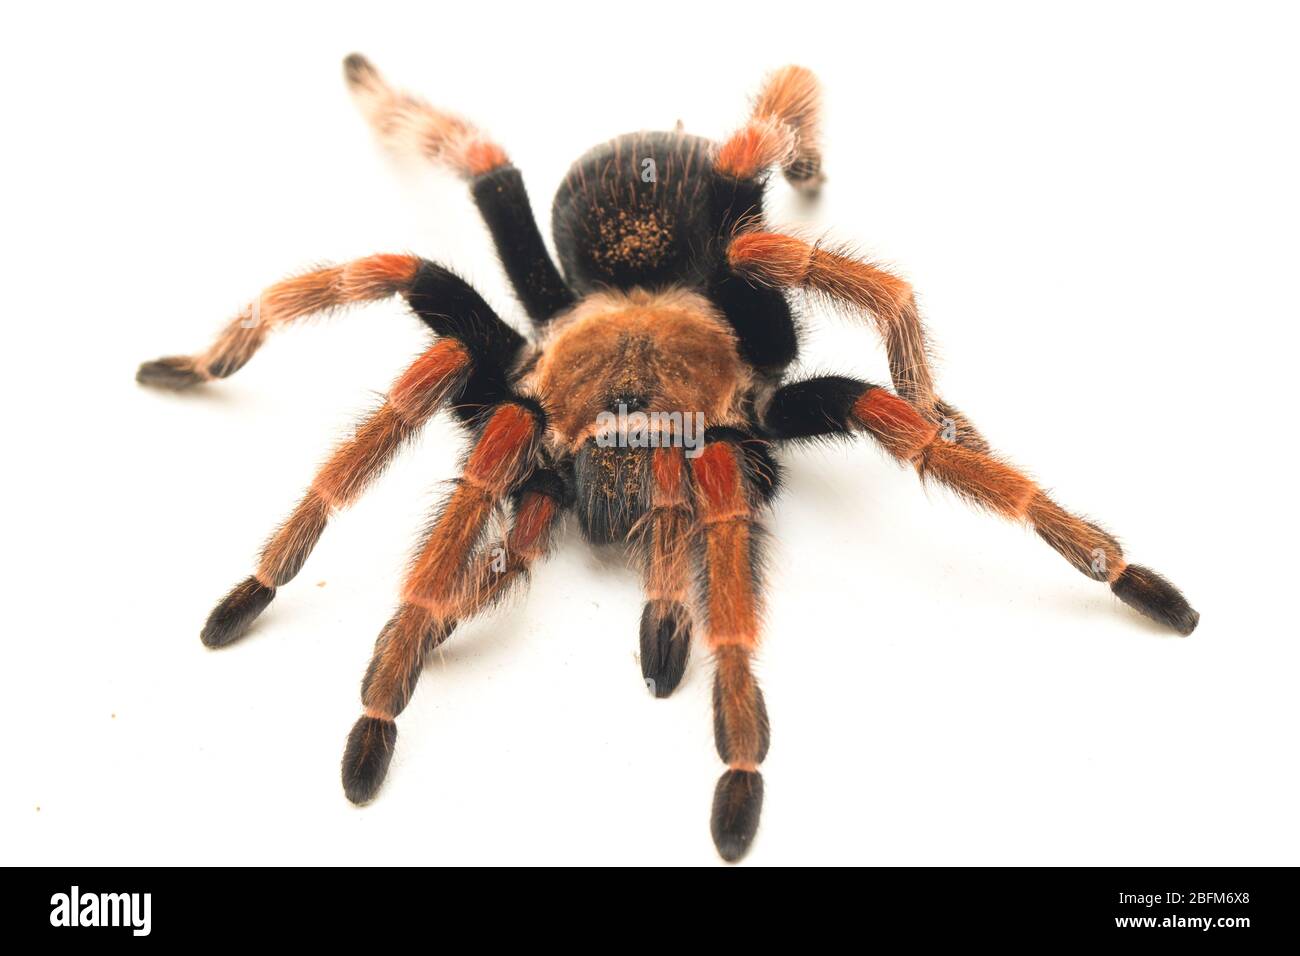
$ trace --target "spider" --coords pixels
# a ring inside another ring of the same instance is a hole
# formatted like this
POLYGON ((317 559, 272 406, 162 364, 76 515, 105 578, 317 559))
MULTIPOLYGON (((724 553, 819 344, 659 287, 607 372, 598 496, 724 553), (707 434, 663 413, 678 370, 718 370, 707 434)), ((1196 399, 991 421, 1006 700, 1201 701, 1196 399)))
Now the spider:
POLYGON ((433 334, 428 348, 395 380, 381 405, 330 456, 295 509, 266 542, 255 572, 217 603, 200 635, 214 649, 240 638, 303 566, 333 513, 352 504, 429 418, 446 408, 473 436, 461 472, 426 532, 402 584, 397 609, 381 631, 361 688, 362 712, 347 740, 341 768, 344 792, 357 805, 373 799, 387 774, 400 715, 415 689, 425 657, 466 621, 527 580, 530 566, 548 553, 559 518, 571 511, 589 543, 627 545, 644 579, 639 661, 652 694, 665 698, 679 685, 695 638, 712 654, 715 747, 727 768, 715 786, 710 829, 721 858, 735 862, 750 848, 760 817, 770 722, 751 665, 760 637, 762 519, 781 483, 776 451, 789 443, 867 436, 926 481, 946 486, 977 507, 1029 526, 1079 572, 1110 587, 1123 603, 1186 636, 1200 617, 1171 583, 1145 567, 1128 563, 1114 536, 1060 506, 1032 480, 996 455, 968 419, 936 394, 923 328, 910 284, 865 260, 768 229, 763 216, 764 188, 775 169, 810 198, 823 182, 819 144, 819 87, 809 70, 791 65, 768 76, 744 125, 721 144, 677 130, 628 134, 591 149, 569 169, 551 208, 558 269, 539 233, 520 174, 503 149, 471 124, 391 87, 364 57, 344 60, 346 82, 381 142, 396 153, 447 167, 466 179, 515 293, 531 321, 532 336, 521 335, 449 268, 413 255, 380 253, 273 284, 231 322, 204 353, 145 362, 136 377, 144 385, 183 390, 232 375, 252 358, 270 330, 340 307, 400 296, 433 334), (846 376, 786 377, 800 345, 793 311, 798 291, 821 297, 871 322, 885 344, 893 389, 846 376), (509 520, 499 538, 493 530, 498 513, 509 520))

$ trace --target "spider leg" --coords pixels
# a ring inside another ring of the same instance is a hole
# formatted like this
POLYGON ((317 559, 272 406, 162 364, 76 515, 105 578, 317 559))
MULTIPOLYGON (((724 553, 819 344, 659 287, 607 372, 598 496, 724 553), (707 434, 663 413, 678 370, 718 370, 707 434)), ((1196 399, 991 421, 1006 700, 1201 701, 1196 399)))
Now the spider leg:
POLYGON ((1186 636, 1194 630, 1200 617, 1176 587, 1148 568, 1128 563, 1116 539, 1096 525, 1064 510, 1027 476, 990 453, 953 442, 913 404, 883 388, 849 378, 823 377, 788 384, 776 392, 764 416, 766 429, 775 437, 794 440, 868 432, 893 458, 914 466, 922 479, 942 483, 968 501, 1001 516, 1029 524, 1040 537, 1086 577, 1108 583, 1115 594, 1130 607, 1186 636))
POLYGON ((256 572, 231 590, 212 611, 200 635, 207 646, 222 647, 243 635, 275 596, 276 589, 294 579, 323 532, 331 514, 351 505, 385 468, 400 447, 435 413, 448 396, 460 390, 468 374, 471 360, 464 346, 454 338, 437 341, 397 379, 381 406, 360 424, 352 438, 341 443, 322 467, 298 506, 264 545, 256 572))
POLYGON ((958 444, 985 452, 989 447, 978 431, 959 411, 936 395, 924 327, 910 283, 868 262, 814 246, 795 238, 774 233, 755 232, 737 236, 727 251, 732 270, 758 284, 783 289, 802 288, 824 296, 832 302, 870 315, 885 343, 893 384, 899 394, 917 406, 932 423, 949 422, 958 444))
POLYGON ((502 602, 511 591, 527 581, 532 565, 548 554, 558 519, 571 505, 571 489, 559 471, 552 467, 539 467, 510 495, 514 506, 510 529, 504 538, 483 549, 476 576, 471 579, 468 591, 467 609, 460 619, 502 602))
POLYGON ((574 303, 574 296, 550 257, 535 220, 520 172, 512 165, 504 150, 470 123, 390 86, 368 59, 354 53, 344 60, 345 77, 360 109, 385 147, 399 157, 423 160, 447 167, 470 182, 473 198, 491 234, 501 262, 523 307, 535 323, 542 324, 574 303))
POLYGON ((422 261, 403 291, 411 307, 440 338, 396 380, 381 407, 362 423, 352 438, 342 443, 321 469, 297 508, 265 544, 256 572, 226 595, 211 613, 200 637, 211 647, 223 646, 242 636, 271 601, 277 589, 294 578, 319 539, 331 514, 352 504, 388 464, 401 446, 441 407, 451 400, 492 402, 500 395, 508 367, 524 340, 505 324, 469 285, 438 265, 422 261))
POLYGON ((719 172, 732 179, 751 180, 760 177, 772 166, 781 166, 790 184, 807 195, 815 195, 825 179, 821 166, 819 135, 820 111, 820 87, 813 73, 800 66, 787 66, 768 76, 746 124, 721 145, 715 156, 714 166, 719 172))
POLYGON ((262 345, 269 331, 313 314, 329 311, 352 304, 377 301, 408 291, 417 278, 423 260, 411 255, 380 254, 359 259, 343 265, 325 267, 284 280, 267 288, 230 322, 206 351, 192 356, 171 356, 144 363, 139 367, 136 378, 140 384, 181 391, 208 380, 228 377, 245 365, 262 345))
MULTIPOLYGON (((479 545, 492 514, 533 469, 545 421, 539 405, 518 395, 489 411, 457 485, 439 513, 404 581, 400 607, 380 633, 361 691, 363 713, 349 735, 342 763, 342 781, 347 798, 356 804, 371 800, 385 777, 397 733, 396 719, 408 702, 418 680, 426 651, 448 638, 458 620, 476 612, 505 586, 505 582, 484 588, 485 573, 475 560, 482 557, 479 545)), ((560 504, 547 484, 526 486, 519 502, 507 550, 515 563, 506 565, 505 573, 517 578, 544 548, 560 504)))
POLYGON ((758 769, 768 750, 769 724, 763 696, 751 670, 751 658, 758 644, 760 614, 757 511, 763 501, 748 452, 739 436, 729 435, 708 443, 690 465, 694 481, 697 519, 702 539, 705 640, 714 657, 715 677, 713 696, 715 741, 720 758, 729 766, 716 785, 711 821, 712 834, 719 854, 730 863, 745 855, 756 832, 763 799, 763 781, 758 769))
POLYGON ((684 453, 682 447, 661 447, 653 450, 650 471, 650 508, 634 534, 638 537, 643 563, 645 602, 640 627, 641 666, 646 685, 656 697, 667 697, 676 689, 684 673, 689 653, 692 626, 687 602, 690 580, 690 534, 693 521, 684 453))

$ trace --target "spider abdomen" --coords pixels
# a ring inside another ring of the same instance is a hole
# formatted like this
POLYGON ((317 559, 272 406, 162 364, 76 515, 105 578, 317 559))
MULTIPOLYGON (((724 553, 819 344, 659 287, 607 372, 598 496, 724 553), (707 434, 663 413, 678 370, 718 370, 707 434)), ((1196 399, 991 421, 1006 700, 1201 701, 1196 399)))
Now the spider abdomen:
POLYGON ((567 282, 580 297, 600 290, 662 290, 685 288, 708 295, 737 334, 742 358, 761 372, 775 374, 795 359, 797 344, 789 303, 779 290, 754 286, 730 273, 724 251, 736 232, 746 224, 762 221, 764 180, 734 179, 718 172, 714 160, 716 146, 709 140, 679 132, 639 132, 618 137, 589 151, 572 166, 555 197, 552 214, 555 243, 567 282))
POLYGON ((579 293, 602 287, 629 289, 636 286, 701 285, 716 262, 714 248, 720 227, 712 202, 716 177, 709 160, 712 142, 679 132, 643 132, 623 135, 589 151, 573 165, 556 195, 553 210, 554 237, 566 277, 579 293))

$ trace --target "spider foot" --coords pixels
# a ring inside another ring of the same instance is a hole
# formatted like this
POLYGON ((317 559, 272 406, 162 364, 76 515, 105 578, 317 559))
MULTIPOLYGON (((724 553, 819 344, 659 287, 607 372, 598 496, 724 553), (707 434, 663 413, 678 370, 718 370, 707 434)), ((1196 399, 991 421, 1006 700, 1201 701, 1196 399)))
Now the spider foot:
POLYGON ((397 736, 396 722, 390 720, 364 715, 357 721, 349 735, 342 763, 342 784, 348 800, 357 805, 365 804, 374 798, 386 775, 397 736))
POLYGON ((343 60, 345 80, 351 88, 363 88, 373 86, 378 77, 378 72, 368 59, 359 53, 352 53, 343 60))
POLYGON ((648 601, 644 608, 640 630, 641 662, 642 671, 647 687, 656 698, 665 698, 674 691, 682 679, 689 654, 690 636, 690 624, 685 607, 676 601, 648 601))
POLYGON ((250 577, 238 585, 221 600, 211 613, 200 635, 203 643, 210 648, 222 647, 243 636, 275 596, 275 589, 264 585, 254 577, 250 577))
POLYGON ((737 862, 747 853, 758 827, 763 799, 763 782, 760 772, 730 769, 721 776, 716 787, 712 810, 711 829, 716 848, 725 862, 737 862))
POLYGON ((193 359, 187 356, 161 358, 141 364, 136 375, 136 381, 142 385, 178 391, 190 388, 207 380, 207 376, 197 369, 193 359))
POLYGON ((1113 591, 1123 602, 1148 617, 1171 628, 1184 636, 1191 635, 1199 621, 1199 613, 1191 607, 1180 591, 1171 583, 1150 569, 1137 565, 1128 565, 1111 586, 1113 591))
POLYGON ((819 197, 821 189, 827 178, 823 170, 821 153, 816 149, 805 146, 798 157, 784 169, 786 180, 806 199, 814 200, 819 197))

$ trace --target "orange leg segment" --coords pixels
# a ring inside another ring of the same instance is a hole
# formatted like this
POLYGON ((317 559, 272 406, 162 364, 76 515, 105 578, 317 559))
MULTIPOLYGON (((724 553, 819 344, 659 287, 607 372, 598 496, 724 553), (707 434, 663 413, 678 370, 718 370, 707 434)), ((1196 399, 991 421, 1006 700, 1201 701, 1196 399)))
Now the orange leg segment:
MULTIPOLYGON (((362 687, 363 712, 349 737, 342 768, 344 790, 351 801, 362 804, 373 797, 385 776, 397 732, 395 719, 410 700, 427 652, 449 636, 458 621, 478 611, 505 587, 506 581, 492 582, 483 566, 484 554, 479 546, 490 517, 511 490, 531 472, 544 425, 539 409, 511 400, 498 406, 487 418, 458 483, 437 518, 405 580, 400 607, 380 635, 362 687)), ((514 552, 514 566, 508 562, 501 572, 513 578, 525 570, 527 562, 544 551, 557 510, 552 500, 525 492, 520 499, 506 553, 514 552)))
POLYGON ((732 441, 711 442, 691 464, 696 494, 697 519, 703 538, 705 597, 705 639, 715 658, 714 707, 715 738, 719 755, 729 767, 716 784, 711 831, 720 854, 729 861, 738 860, 748 849, 757 828, 762 803, 763 781, 758 769, 766 754, 770 735, 764 697, 751 671, 751 657, 758 643, 760 611, 756 549, 756 496, 746 469, 743 449, 732 441))
POLYGON ((1107 582, 1119 598, 1141 613, 1185 635, 1192 633, 1200 618, 1176 587, 1149 569, 1127 561, 1117 540, 1098 526, 1064 510, 1030 478, 988 452, 975 450, 945 439, 940 429, 928 421, 910 402, 883 389, 869 386, 853 405, 852 416, 857 426, 871 433, 892 456, 915 467, 921 479, 938 481, 969 501, 1007 518, 1027 523, 1075 568, 1093 580, 1107 582))
POLYGON ((358 427, 353 437, 339 445, 320 471, 298 506, 264 545, 256 572, 227 595, 212 612, 202 632, 202 641, 210 647, 224 646, 242 636, 274 597, 277 588, 294 579, 320 538, 332 513, 351 505, 390 462, 403 444, 460 388, 471 368, 470 354, 458 340, 446 339, 436 342, 397 379, 383 404, 358 427))
POLYGON ((380 254, 356 260, 348 264, 323 268, 284 280, 269 287, 231 321, 207 350, 192 356, 170 356, 142 364, 137 373, 138 383, 166 389, 183 390, 206 381, 230 376, 245 365, 262 345, 270 331, 308 316, 355 304, 382 300, 409 290, 423 261, 419 257, 408 255, 380 254))

